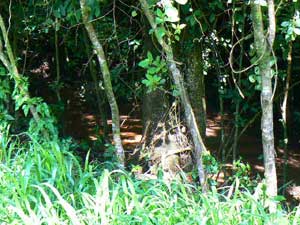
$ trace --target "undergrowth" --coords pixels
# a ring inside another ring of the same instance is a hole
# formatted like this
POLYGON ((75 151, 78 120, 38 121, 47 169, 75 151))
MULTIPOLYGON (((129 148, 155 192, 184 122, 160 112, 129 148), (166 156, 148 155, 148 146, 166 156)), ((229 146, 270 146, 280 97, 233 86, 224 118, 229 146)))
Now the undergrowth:
POLYGON ((27 134, 23 134, 26 138, 18 136, 2 135, 0 146, 0 224, 27 224, 31 225, 48 224, 72 224, 76 225, 87 224, 205 224, 300 224, 300 209, 296 207, 293 211, 283 210, 279 203, 277 213, 269 213, 265 206, 268 200, 264 195, 263 186, 259 185, 252 191, 242 186, 237 177, 232 185, 222 189, 212 188, 208 193, 202 193, 198 186, 180 181, 169 183, 159 180, 138 180, 130 173, 118 170, 110 171, 97 164, 82 162, 69 151, 70 142, 56 140, 44 142, 39 142, 27 134))

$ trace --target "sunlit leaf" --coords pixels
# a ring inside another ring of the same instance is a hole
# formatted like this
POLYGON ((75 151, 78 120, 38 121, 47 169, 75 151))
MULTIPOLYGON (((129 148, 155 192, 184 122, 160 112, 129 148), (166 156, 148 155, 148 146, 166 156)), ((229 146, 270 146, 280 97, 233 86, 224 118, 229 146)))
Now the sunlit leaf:
POLYGON ((294 28, 294 33, 298 35, 300 35, 300 28, 294 28))
POLYGON ((188 0, 175 0, 178 4, 185 5, 186 4, 188 0))
POLYGON ((179 15, 178 11, 175 7, 171 6, 167 6, 165 9, 165 12, 167 16, 167 20, 170 22, 178 22, 179 20, 179 16, 177 15, 179 15))

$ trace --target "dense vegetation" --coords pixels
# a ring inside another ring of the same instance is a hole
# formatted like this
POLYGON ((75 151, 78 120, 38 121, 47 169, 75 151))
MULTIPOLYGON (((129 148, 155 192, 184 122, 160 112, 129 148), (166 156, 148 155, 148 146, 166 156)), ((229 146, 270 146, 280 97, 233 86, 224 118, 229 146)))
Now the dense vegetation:
POLYGON ((299 65, 300 1, 270 0, 229 1, 185 0, 110 0, 41 0, 17 1, 5 0, 0 3, 0 224, 7 224, 300 224, 299 187, 295 162, 299 149, 299 126, 300 121, 298 85, 300 69, 299 65), (250 156, 244 153, 247 147, 241 140, 250 136, 259 141, 251 146, 250 156), (262 171, 252 169, 247 160, 263 166, 262 171), (249 159, 255 154, 254 162, 249 159), (214 131, 210 123, 217 127, 214 131), (131 135, 133 139, 124 140, 131 135))

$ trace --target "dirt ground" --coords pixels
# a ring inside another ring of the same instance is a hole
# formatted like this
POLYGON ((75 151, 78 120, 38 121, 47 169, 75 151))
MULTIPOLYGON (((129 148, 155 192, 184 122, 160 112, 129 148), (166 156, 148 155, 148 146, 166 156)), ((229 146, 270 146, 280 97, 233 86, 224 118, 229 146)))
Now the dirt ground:
MULTIPOLYGON (((83 98, 77 93, 73 93, 67 105, 63 118, 65 126, 64 133, 72 137, 77 140, 89 139, 91 141, 96 141, 98 137, 95 131, 96 124, 100 122, 96 118, 96 112, 93 113, 85 103, 83 98)), ((131 153, 140 142, 142 137, 142 126, 139 105, 125 105, 120 107, 121 121, 121 133, 123 144, 127 152, 131 153)), ((264 170, 262 157, 262 152, 261 133, 259 128, 250 128, 241 138, 238 143, 239 154, 244 162, 248 162, 253 170, 263 175, 264 170)), ((219 116, 210 113, 207 120, 206 141, 207 148, 212 152, 217 152, 220 147, 220 135, 221 129, 219 116)), ((300 186, 300 151, 295 149, 289 149, 288 158, 288 174, 287 181, 290 181, 300 186)), ((277 170, 279 182, 279 185, 282 185, 282 174, 284 163, 283 149, 277 148, 277 170)), ((226 125, 229 121, 225 122, 226 129, 226 133, 230 133, 230 128, 226 125)), ((110 119, 107 124, 111 124, 110 119)))

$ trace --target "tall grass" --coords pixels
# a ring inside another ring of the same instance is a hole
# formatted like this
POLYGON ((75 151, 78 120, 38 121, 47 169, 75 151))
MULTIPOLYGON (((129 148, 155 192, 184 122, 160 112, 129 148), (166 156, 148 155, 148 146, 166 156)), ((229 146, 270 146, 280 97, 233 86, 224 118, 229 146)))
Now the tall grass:
POLYGON ((265 207, 266 198, 262 195, 261 186, 252 192, 240 187, 238 181, 233 185, 221 191, 215 189, 205 194, 200 191, 197 186, 180 182, 167 183, 161 180, 151 180, 145 181, 137 180, 127 173, 122 171, 109 171, 88 163, 80 163, 76 157, 69 152, 69 143, 55 141, 43 143, 35 141, 32 137, 29 141, 22 142, 15 138, 11 139, 4 136, 1 141, 0 186, 0 224, 27 224, 31 225, 46 224, 127 224, 237 224, 300 224, 300 207, 288 213, 279 207, 276 213, 270 214, 265 207))

